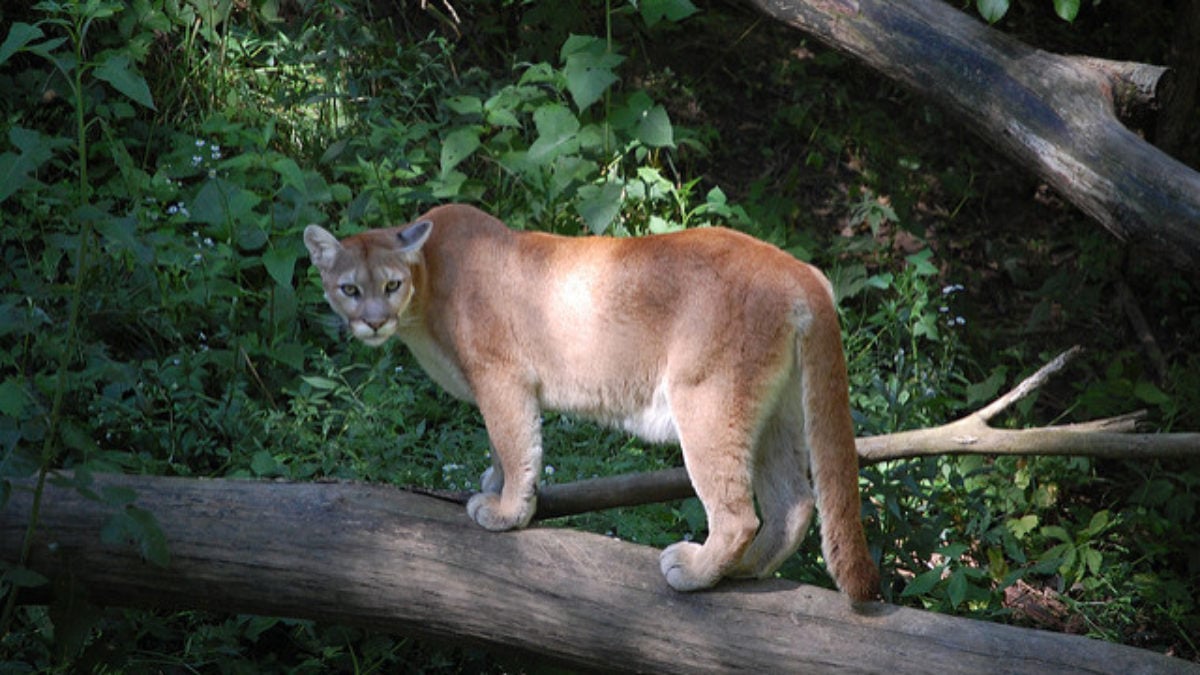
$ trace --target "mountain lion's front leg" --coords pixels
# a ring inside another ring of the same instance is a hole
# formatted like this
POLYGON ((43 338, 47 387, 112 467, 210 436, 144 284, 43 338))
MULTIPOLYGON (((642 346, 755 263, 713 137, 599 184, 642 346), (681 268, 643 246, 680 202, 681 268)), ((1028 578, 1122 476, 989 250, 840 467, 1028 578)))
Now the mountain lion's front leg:
POLYGON ((536 485, 542 462, 542 447, 540 425, 540 411, 536 399, 522 387, 490 379, 490 383, 474 386, 477 402, 484 419, 492 447, 494 465, 482 478, 482 492, 472 496, 467 505, 468 514, 481 526, 490 530, 499 531, 523 527, 529 523, 536 509, 536 485))

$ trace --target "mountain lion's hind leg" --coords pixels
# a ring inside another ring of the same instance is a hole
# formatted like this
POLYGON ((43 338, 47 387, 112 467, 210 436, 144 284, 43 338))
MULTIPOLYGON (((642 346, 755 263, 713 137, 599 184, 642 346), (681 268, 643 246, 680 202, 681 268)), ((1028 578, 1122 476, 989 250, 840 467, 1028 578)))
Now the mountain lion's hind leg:
POLYGON ((709 533, 704 545, 680 541, 664 549, 660 557, 660 568, 670 586, 679 591, 691 591, 710 587, 727 574, 740 559, 754 536, 759 523, 754 511, 748 463, 751 433, 737 420, 729 420, 725 393, 713 387, 705 388, 692 387, 682 392, 672 391, 671 406, 676 420, 685 462, 692 484, 706 511, 709 533))
POLYGON ((519 387, 493 384, 476 388, 477 402, 482 413, 491 443, 493 456, 493 467, 483 474, 481 481, 482 492, 473 495, 467 505, 468 514, 481 526, 489 530, 498 531, 524 527, 529 523, 536 509, 536 481, 542 462, 542 449, 540 425, 540 412, 536 400, 519 387))
POLYGON ((807 449, 804 444, 802 419, 799 414, 788 416, 784 411, 776 411, 760 436, 754 467, 754 489, 763 522, 762 527, 731 575, 738 577, 764 578, 779 568, 798 548, 809 528, 814 509, 814 497, 808 477, 807 449))

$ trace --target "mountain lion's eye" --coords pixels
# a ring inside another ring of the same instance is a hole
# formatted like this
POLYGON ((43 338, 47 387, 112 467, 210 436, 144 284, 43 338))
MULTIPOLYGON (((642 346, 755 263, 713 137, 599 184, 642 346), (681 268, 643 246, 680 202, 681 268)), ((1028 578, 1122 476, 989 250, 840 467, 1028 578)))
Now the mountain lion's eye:
POLYGON ((357 286, 350 284, 345 284, 340 286, 340 290, 346 297, 354 298, 358 296, 360 292, 357 286))
POLYGON ((386 284, 384 289, 386 293, 392 293, 398 290, 402 282, 398 280, 389 280, 386 284))

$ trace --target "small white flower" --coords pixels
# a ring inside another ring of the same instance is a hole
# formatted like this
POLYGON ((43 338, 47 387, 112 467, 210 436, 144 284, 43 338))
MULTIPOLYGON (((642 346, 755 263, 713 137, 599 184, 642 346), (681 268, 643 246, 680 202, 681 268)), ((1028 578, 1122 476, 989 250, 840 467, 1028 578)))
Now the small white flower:
POLYGON ((203 161, 203 157, 197 155, 193 155, 191 159, 193 167, 198 167, 203 161))
POLYGON ((204 147, 205 143, 206 142, 202 139, 196 139, 195 144, 197 148, 199 148, 204 147))
POLYGON ((550 476, 554 475, 556 471, 555 467, 551 465, 546 465, 544 468, 545 475, 550 476))

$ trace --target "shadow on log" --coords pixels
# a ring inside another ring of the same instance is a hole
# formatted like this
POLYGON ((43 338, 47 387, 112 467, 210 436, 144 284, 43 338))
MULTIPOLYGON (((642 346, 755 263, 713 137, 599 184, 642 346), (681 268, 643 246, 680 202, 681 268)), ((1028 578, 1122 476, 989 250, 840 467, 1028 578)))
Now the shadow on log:
MULTIPOLYGON (((98 533, 113 511, 71 488, 47 486, 29 566, 54 580, 68 574, 98 604, 163 608, 187 608, 305 618, 356 625, 396 633, 518 650, 589 668, 689 673, 736 670, 759 672, 1029 672, 1151 673, 1198 672, 1194 665, 1145 651, 1084 638, 969 620, 880 604, 856 608, 836 592, 779 580, 725 584, 712 591, 685 595, 670 590, 658 572, 658 550, 591 534, 543 527, 495 535, 473 525, 459 506, 388 487, 353 484, 297 484, 153 477, 95 476, 96 493, 116 485, 136 490, 136 505, 155 514, 165 533, 172 558, 165 569, 143 561, 132 546, 103 545, 98 533)), ((28 484, 18 485, 0 517, 0 558, 17 560, 32 500, 28 484)))

